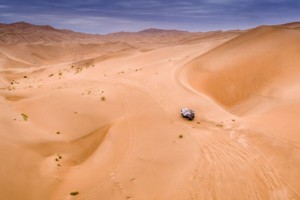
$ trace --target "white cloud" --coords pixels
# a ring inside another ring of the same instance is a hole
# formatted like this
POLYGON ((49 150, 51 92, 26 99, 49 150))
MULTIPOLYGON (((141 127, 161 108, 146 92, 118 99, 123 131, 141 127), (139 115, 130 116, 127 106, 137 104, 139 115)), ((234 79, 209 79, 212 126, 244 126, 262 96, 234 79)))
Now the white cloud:
POLYGON ((17 17, 17 15, 13 13, 0 13, 0 16, 5 17, 17 17))
POLYGON ((205 0, 206 3, 211 4, 226 4, 239 3, 250 2, 248 3, 253 2, 255 1, 253 0, 205 0))
POLYGON ((146 0, 142 1, 124 1, 116 3, 116 5, 123 6, 121 7, 134 8, 147 8, 156 7, 162 5, 162 2, 153 0, 146 0))
POLYGON ((0 5, 0 9, 9 8, 9 6, 5 5, 0 5))

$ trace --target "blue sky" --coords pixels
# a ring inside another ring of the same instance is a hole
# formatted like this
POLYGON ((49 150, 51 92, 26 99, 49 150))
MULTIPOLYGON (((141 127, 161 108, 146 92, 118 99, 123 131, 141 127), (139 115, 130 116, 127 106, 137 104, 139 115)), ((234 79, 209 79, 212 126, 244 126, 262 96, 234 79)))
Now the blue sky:
POLYGON ((196 31, 223 30, 234 29, 244 29, 265 24, 277 24, 296 21, 300 21, 300 0, 164 0, 80 0, 0 0, 0 23, 10 23, 22 21, 40 25, 51 25, 57 28, 71 29, 77 31, 91 33, 100 33, 102 34, 121 31, 138 31, 152 27, 157 28, 196 31))

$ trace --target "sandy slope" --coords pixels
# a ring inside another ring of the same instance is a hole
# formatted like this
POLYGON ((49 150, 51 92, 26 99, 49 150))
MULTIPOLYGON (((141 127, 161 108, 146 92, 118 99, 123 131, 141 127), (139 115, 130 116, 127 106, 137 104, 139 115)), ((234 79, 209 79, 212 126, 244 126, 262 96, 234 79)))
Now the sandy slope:
MULTIPOLYGON (((171 43, 163 48, 159 45, 155 46, 155 50, 145 52, 139 51, 129 42, 107 43, 105 48, 96 44, 90 46, 75 44, 24 45, 28 51, 23 52, 13 45, 8 48, 0 47, 1 53, 12 61, 6 61, 10 66, 6 67, 1 64, 0 81, 0 160, 0 199, 13 200, 97 200, 102 199, 113 200, 126 199, 149 200, 266 199, 300 199, 299 169, 300 161, 299 126, 297 122, 300 114, 299 100, 299 59, 297 55, 299 51, 299 31, 291 28, 282 28, 262 27, 248 32, 234 39, 230 40, 236 33, 217 34, 202 38, 192 37, 179 44, 171 43), (179 110, 183 107, 190 107, 196 111, 195 121, 188 121, 180 117, 179 110), (70 192, 80 192, 73 197, 70 192)), ((143 40, 151 41, 151 35, 147 34, 143 40)))
POLYGON ((299 93, 300 60, 298 54, 300 50, 300 34, 299 30, 293 29, 286 29, 278 27, 259 27, 248 32, 228 42, 223 44, 190 62, 186 67, 184 71, 193 89, 208 95, 217 102, 225 109, 234 114, 241 117, 243 122, 241 126, 250 129, 249 139, 254 142, 253 146, 265 153, 268 153, 266 159, 277 167, 278 173, 283 176, 286 183, 291 185, 296 191, 300 191, 300 184, 295 178, 299 173, 299 168, 300 162, 299 158, 300 126, 297 120, 300 116, 299 107, 299 102, 300 98, 299 93))

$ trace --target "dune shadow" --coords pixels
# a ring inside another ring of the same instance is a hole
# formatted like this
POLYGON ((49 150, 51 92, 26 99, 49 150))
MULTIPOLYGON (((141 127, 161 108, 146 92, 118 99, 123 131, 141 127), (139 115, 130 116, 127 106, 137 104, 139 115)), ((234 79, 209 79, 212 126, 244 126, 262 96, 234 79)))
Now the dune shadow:
POLYGON ((101 145, 105 140, 106 137, 109 132, 111 125, 105 125, 100 127, 89 133, 79 138, 69 141, 49 142, 45 142, 30 144, 26 145, 26 148, 31 150, 44 157, 46 157, 58 154, 62 154, 66 155, 68 160, 67 162, 71 165, 78 165, 82 163, 90 157, 97 149, 101 147, 101 145))

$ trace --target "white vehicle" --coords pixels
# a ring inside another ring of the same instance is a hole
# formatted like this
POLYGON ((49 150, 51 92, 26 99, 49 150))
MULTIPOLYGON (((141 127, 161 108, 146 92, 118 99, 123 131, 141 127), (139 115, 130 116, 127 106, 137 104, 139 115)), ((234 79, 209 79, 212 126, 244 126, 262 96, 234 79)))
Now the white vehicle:
POLYGON ((181 108, 181 113, 182 117, 186 118, 190 120, 193 120, 195 118, 195 114, 193 110, 187 108, 183 108, 182 110, 181 108))

